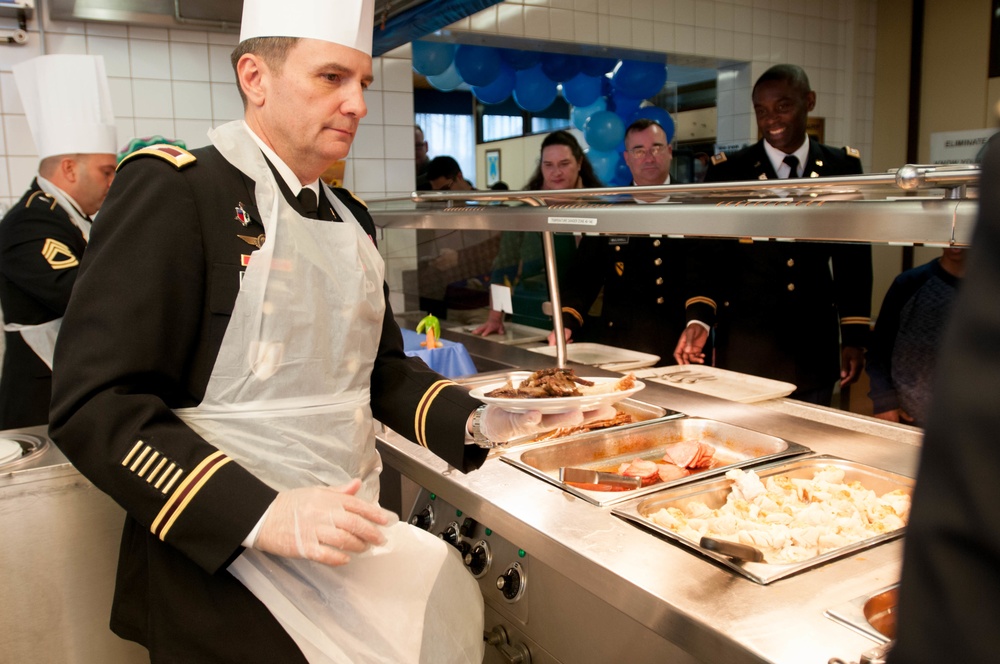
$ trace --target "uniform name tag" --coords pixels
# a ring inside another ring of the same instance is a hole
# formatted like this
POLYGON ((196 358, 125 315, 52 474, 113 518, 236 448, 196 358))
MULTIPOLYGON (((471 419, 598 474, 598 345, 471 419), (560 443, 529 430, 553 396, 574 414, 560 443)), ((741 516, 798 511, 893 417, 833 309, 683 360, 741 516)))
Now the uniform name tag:
POLYGON ((629 236, 617 236, 613 237, 608 237, 608 244, 613 246, 616 245, 625 245, 629 244, 629 236))

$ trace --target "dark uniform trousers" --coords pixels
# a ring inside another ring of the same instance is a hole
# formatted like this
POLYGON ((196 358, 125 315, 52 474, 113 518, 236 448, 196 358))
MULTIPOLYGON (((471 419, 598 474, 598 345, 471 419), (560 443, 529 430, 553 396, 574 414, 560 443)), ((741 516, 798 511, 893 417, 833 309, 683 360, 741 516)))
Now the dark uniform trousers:
MULTIPOLYGON (((153 662, 304 662, 300 651, 262 604, 225 570, 241 550, 240 545, 277 493, 197 435, 170 411, 197 405, 204 395, 238 292, 247 260, 266 238, 255 203, 254 183, 227 162, 213 146, 188 153, 171 148, 168 154, 145 155, 123 163, 94 227, 91 242, 61 331, 57 354, 49 435, 80 471, 124 508, 128 514, 123 534, 111 624, 115 633, 149 647, 153 662)), ((401 334, 387 306, 371 383, 371 404, 374 417, 411 440, 427 447, 462 471, 477 468, 485 459, 486 450, 465 445, 464 422, 479 403, 460 388, 404 354, 401 334)), ((375 227, 363 203, 344 190, 334 190, 374 242, 375 227)), ((284 196, 301 213, 299 203, 278 179, 284 196)))
MULTIPOLYGON (((699 303, 688 307, 688 317, 710 322, 717 321, 717 365, 722 368, 793 383, 799 389, 791 396, 827 404, 840 370, 840 345, 866 347, 869 330, 872 270, 870 245, 860 244, 722 240, 702 243, 698 258, 691 262, 699 303), (704 300, 715 301, 716 312, 705 306, 704 300)), ((777 179, 761 141, 710 167, 705 182, 720 182, 777 179)), ((857 174, 863 170, 854 150, 832 148, 810 140, 809 157, 804 167, 803 177, 857 174)))
MULTIPOLYGON (((0 302, 5 322, 32 326, 63 317, 86 246, 82 232, 71 220, 68 213, 51 198, 46 195, 34 180, 31 187, 0 221, 0 302)), ((20 332, 6 332, 3 366, 0 370, 0 430, 47 424, 51 390, 51 372, 48 367, 25 342, 20 332)))

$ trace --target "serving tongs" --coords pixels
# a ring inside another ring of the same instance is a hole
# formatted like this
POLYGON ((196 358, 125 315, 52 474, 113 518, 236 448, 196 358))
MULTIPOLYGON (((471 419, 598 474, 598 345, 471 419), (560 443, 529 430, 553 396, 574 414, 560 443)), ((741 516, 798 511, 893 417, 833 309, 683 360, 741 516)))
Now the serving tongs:
POLYGON ((764 557, 762 552, 754 546, 747 545, 714 538, 709 536, 703 536, 700 540, 699 545, 704 549, 744 562, 764 562, 764 557))
POLYGON ((583 468, 565 467, 559 467, 559 481, 572 483, 580 485, 589 485, 628 489, 636 489, 641 487, 643 481, 638 477, 633 477, 583 468))

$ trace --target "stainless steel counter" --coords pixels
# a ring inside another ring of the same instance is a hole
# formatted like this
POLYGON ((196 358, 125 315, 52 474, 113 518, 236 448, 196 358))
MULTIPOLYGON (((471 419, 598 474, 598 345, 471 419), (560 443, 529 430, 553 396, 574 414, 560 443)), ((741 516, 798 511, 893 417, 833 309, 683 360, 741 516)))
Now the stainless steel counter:
MULTIPOLYGON (((834 656, 853 662, 874 642, 823 616, 826 610, 898 581, 903 540, 894 541, 763 587, 736 575, 725 568, 611 515, 610 508, 594 506, 493 457, 478 471, 465 475, 451 468, 428 451, 390 432, 379 437, 379 448, 385 463, 509 540, 536 559, 564 574, 590 593, 701 662, 825 662, 834 656)), ((915 430, 789 401, 759 405, 734 403, 664 385, 651 384, 640 394, 643 400, 696 416, 703 416, 784 438, 805 445, 818 453, 831 454, 914 477, 921 435, 915 430)), ((480 340, 463 338, 474 357, 481 352, 525 368, 538 368, 549 358, 480 340)), ((614 633, 577 634, 578 639, 604 640, 617 638, 614 633)), ((627 658, 629 643, 620 643, 623 658, 627 658)))

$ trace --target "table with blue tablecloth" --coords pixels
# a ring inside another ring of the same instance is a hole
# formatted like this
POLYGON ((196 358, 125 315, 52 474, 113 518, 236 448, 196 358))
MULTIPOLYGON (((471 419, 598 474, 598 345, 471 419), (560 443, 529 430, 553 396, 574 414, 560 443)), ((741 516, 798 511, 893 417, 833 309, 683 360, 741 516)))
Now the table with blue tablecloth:
POLYGON ((443 346, 438 348, 430 349, 419 345, 426 340, 426 335, 407 329, 401 329, 404 343, 404 352, 409 356, 421 358, 430 368, 448 378, 453 378, 477 373, 477 369, 464 345, 460 343, 437 339, 443 346))

